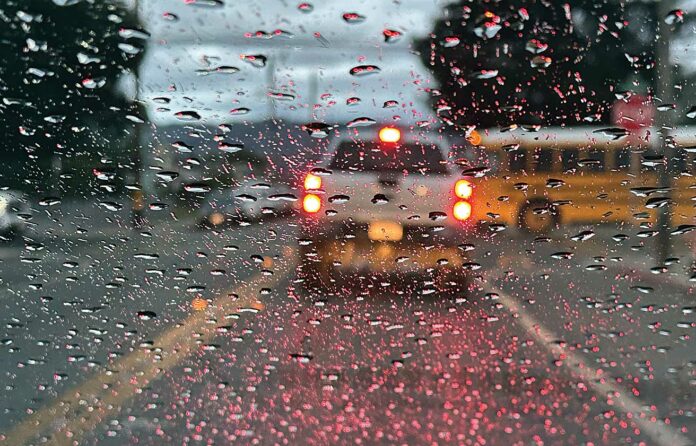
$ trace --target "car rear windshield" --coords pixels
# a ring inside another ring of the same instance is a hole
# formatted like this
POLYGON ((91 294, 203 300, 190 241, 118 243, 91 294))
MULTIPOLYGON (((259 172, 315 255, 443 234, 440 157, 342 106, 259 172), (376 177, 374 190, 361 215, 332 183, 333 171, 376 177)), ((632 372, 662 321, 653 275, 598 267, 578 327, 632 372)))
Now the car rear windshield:
POLYGON ((387 171, 394 172, 444 174, 448 172, 440 148, 433 144, 408 143, 396 145, 353 141, 346 141, 339 144, 331 164, 332 170, 346 170, 362 172, 382 172, 387 171))

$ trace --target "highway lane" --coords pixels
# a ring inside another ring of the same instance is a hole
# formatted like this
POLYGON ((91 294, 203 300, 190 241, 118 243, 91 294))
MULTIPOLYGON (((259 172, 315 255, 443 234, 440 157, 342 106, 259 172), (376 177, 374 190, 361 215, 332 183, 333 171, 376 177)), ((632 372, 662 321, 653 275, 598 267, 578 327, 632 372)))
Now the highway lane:
MULTIPOLYGON (((370 287, 352 284, 333 294, 326 290, 304 291, 291 267, 280 267, 281 258, 290 258, 296 239, 293 226, 272 223, 216 233, 192 233, 183 238, 164 229, 143 242, 130 238, 115 252, 89 250, 100 266, 84 275, 109 283, 115 261, 143 252, 159 252, 159 259, 130 259, 122 276, 130 278, 129 286, 106 291, 105 296, 133 295, 129 300, 96 299, 111 303, 97 314, 70 312, 72 325, 88 332, 73 344, 83 346, 85 359, 72 364, 66 352, 53 351, 44 364, 27 365, 18 372, 15 366, 46 351, 25 343, 3 373, 17 384, 3 396, 10 409, 7 426, 18 422, 27 406, 63 429, 51 438, 54 444, 127 444, 211 442, 215 444, 289 442, 308 436, 316 444, 363 441, 367 443, 468 442, 565 444, 572 442, 591 444, 686 444, 694 440, 693 365, 696 353, 689 339, 695 319, 683 311, 692 301, 691 291, 666 281, 648 286, 639 272, 626 277, 615 269, 586 269, 589 264, 600 264, 596 245, 571 242, 565 238, 541 242, 520 234, 499 235, 490 243, 477 245, 474 256, 482 265, 472 289, 453 295, 423 295, 424 285, 370 287), (65 419, 55 419, 45 406, 57 395, 96 410, 98 429, 86 429, 85 411, 67 411, 65 419), (108 390, 87 387, 88 377, 135 357, 140 362, 125 362, 133 380, 119 380, 108 390), (226 296, 245 283, 250 284, 243 293, 235 293, 245 311, 223 320, 210 314, 226 302, 226 296), (216 300, 199 314, 208 314, 190 323, 192 285, 209 285, 199 293, 216 300), (213 338, 198 342, 172 341, 167 334, 177 329, 194 337, 214 327, 213 338), (89 324, 112 327, 95 346, 89 324), (68 372, 65 381, 47 378, 61 361, 68 372), (146 321, 135 316, 145 302, 158 317, 146 321), (265 285, 259 271, 278 269, 273 286, 265 285), (146 268, 164 268, 165 275, 156 280, 143 273, 146 268), (36 382, 43 375, 47 388, 27 390, 27 383, 36 382), (175 280, 183 264, 192 270, 184 280, 175 280), (96 399, 70 389, 78 388, 99 392, 96 399), (125 321, 138 332, 113 324, 115 320, 125 321), (107 357, 119 345, 123 356, 107 357), (240 250, 228 252, 223 247, 236 243, 240 250), (264 257, 278 257, 264 268, 264 257), (209 273, 225 268, 224 277, 209 273), (573 257, 556 255, 571 250, 573 257)), ((99 280, 79 284, 56 282, 53 295, 93 293, 99 280)), ((57 256, 44 268, 54 267, 64 258, 57 256)), ((59 331, 56 336, 65 345, 67 334, 59 331)), ((47 319, 38 313, 27 321, 47 319)), ((80 259, 87 251, 69 253, 80 259)))

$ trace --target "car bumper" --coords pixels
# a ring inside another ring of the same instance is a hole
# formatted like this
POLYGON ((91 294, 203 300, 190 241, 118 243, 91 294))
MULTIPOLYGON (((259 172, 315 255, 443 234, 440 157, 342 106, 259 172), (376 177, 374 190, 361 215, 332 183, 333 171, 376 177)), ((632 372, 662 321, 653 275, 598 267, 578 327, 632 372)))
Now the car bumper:
POLYGON ((411 226, 404 227, 401 239, 396 241, 370 239, 368 227, 364 224, 345 223, 322 225, 304 225, 300 240, 305 260, 329 266, 332 270, 395 273, 418 272, 429 269, 472 269, 474 264, 469 261, 471 250, 475 249, 476 240, 480 238, 479 233, 470 228, 466 231, 449 227, 442 228, 411 226))

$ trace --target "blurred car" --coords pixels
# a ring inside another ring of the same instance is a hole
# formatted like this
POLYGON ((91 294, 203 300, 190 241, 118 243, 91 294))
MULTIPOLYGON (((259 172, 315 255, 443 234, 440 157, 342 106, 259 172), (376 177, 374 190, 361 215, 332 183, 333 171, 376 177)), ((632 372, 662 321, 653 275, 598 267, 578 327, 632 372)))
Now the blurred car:
POLYGON ((200 227, 214 227, 234 222, 247 221, 258 221, 269 217, 287 215, 293 211, 293 202, 297 200, 291 188, 286 185, 258 180, 250 180, 237 187, 218 189, 208 193, 198 211, 197 221, 200 227))
POLYGON ((449 146, 443 136, 429 132, 390 127, 341 135, 332 141, 328 156, 306 174, 301 187, 303 223, 301 240, 304 280, 311 285, 318 279, 323 286, 356 273, 412 274, 418 277, 455 278, 462 283, 464 269, 475 269, 474 264, 466 262, 466 252, 472 249, 477 227, 472 218, 474 184, 472 180, 452 171, 447 162, 449 146))
POLYGON ((0 191, 0 238, 4 239, 8 239, 21 234, 26 230, 26 219, 22 216, 27 213, 28 206, 21 193, 9 190, 0 191))

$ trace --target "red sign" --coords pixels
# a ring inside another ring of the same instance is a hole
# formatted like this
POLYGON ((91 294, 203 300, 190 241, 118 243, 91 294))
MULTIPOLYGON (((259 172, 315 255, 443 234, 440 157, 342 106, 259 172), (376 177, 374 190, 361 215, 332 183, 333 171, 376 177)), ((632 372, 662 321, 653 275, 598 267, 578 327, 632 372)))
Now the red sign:
POLYGON ((641 95, 634 95, 626 100, 620 100, 614 103, 611 111, 613 123, 628 130, 635 131, 652 126, 654 120, 655 110, 654 106, 649 98, 641 95))

